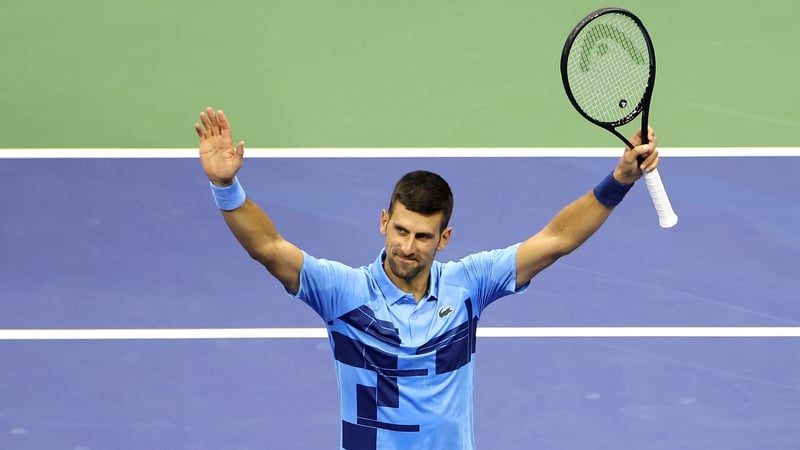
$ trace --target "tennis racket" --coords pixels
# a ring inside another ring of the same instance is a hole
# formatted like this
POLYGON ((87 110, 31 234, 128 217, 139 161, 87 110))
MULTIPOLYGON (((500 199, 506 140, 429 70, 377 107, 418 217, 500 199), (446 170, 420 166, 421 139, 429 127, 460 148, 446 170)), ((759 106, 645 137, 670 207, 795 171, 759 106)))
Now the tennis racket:
MULTIPOLYGON (((593 12, 579 22, 568 36, 562 53, 561 64, 562 81, 568 97, 572 104, 584 118, 614 134, 630 148, 634 146, 616 129, 641 115, 642 145, 647 143, 649 111, 656 73, 655 55, 651 39, 640 19, 630 12, 620 8, 603 8, 593 12)), ((646 185, 658 215, 660 227, 667 228, 674 226, 679 219, 673 210, 657 169, 645 174, 646 185)))

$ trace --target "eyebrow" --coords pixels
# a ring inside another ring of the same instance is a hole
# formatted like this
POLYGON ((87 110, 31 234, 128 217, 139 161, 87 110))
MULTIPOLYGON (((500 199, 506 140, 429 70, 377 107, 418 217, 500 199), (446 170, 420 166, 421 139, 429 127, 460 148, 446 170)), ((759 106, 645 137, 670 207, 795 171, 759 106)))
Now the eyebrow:
MULTIPOLYGON (((431 238, 431 239, 435 237, 435 233, 427 232, 418 232, 413 234, 417 237, 420 237, 431 238)), ((409 230, 402 226, 398 224, 394 224, 395 231, 396 230, 411 233, 410 230, 409 230)))

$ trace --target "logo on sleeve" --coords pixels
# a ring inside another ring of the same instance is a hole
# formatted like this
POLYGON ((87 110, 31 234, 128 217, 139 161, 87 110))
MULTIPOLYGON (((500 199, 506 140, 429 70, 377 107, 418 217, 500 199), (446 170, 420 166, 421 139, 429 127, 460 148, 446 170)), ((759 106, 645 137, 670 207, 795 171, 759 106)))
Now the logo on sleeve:
POLYGON ((449 315, 454 311, 454 309, 451 305, 447 305, 441 307, 438 312, 439 319, 443 319, 449 315))

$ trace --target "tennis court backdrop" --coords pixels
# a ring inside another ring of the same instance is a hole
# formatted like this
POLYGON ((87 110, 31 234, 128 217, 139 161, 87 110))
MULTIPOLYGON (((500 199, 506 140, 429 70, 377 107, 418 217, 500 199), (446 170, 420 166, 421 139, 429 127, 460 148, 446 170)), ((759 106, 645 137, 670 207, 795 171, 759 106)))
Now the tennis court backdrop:
MULTIPOLYGON (((484 320, 484 333, 523 337, 510 342, 484 338, 478 390, 479 442, 487 448, 531 448, 532 434, 541 448, 587 448, 603 439, 617 444, 620 432, 603 425, 620 417, 605 407, 587 411, 584 402, 602 399, 594 389, 550 415, 548 402, 520 404, 520 392, 498 393, 495 386, 519 386, 538 379, 543 397, 564 405, 551 381, 598 374, 609 395, 646 401, 661 391, 687 406, 696 400, 680 387, 720 388, 698 417, 669 405, 660 412, 648 407, 632 412, 656 421, 620 419, 641 448, 679 448, 680 436, 665 436, 661 447, 651 438, 681 428, 697 443, 713 435, 719 448, 793 448, 797 441, 798 281, 797 207, 800 119, 796 50, 797 1, 601 1, 463 0, 264 0, 76 1, 4 0, 0 3, 0 157, 0 174, 12 190, 0 200, 0 351, 0 448, 187 448, 190 438, 216 448, 251 447, 298 448, 293 439, 319 439, 306 448, 324 448, 337 437, 335 385, 318 320, 302 305, 291 303, 237 247, 214 210, 199 165, 187 159, 197 142, 192 126, 202 107, 223 107, 250 151, 247 186, 294 226, 341 215, 320 227, 332 235, 369 240, 346 257, 368 262, 380 244, 375 222, 366 224, 384 205, 386 169, 399 170, 418 161, 355 161, 364 171, 344 182, 339 175, 354 172, 352 161, 320 161, 318 148, 351 155, 352 149, 419 148, 501 149, 498 154, 514 154, 514 148, 619 147, 617 139, 579 118, 562 91, 558 62, 567 32, 589 11, 606 6, 628 7, 643 19, 654 41, 659 65, 651 116, 664 150, 747 146, 750 157, 766 146, 775 158, 664 158, 662 174, 683 216, 676 230, 660 231, 642 189, 635 189, 598 238, 536 281, 537 302, 524 310, 506 301, 484 320), (304 385, 322 406, 314 419, 288 401, 281 410, 263 407, 279 397, 260 389, 264 379, 279 394, 304 385), (597 258, 632 244, 631 237, 649 249, 631 266, 606 265, 597 273, 597 258), (306 212, 286 204, 310 172, 321 187, 304 197, 306 212), (18 155, 92 154, 70 149, 97 149, 99 159, 30 161, 18 155), (561 331, 600 340, 524 339, 561 331), (216 379, 242 381, 223 394, 207 396, 216 379), (310 368, 290 375, 277 369, 296 363, 301 353, 310 368), (148 427, 154 417, 176 424, 162 435, 148 427), (527 426, 511 430, 494 423, 532 417, 527 426), (209 276, 208 254, 231 270, 209 276), (234 293, 211 278, 251 283, 234 293), (609 332, 632 339, 602 339, 610 330, 585 326, 638 326, 609 332), (109 424, 91 441, 82 424, 109 424), (130 394, 131 405, 111 406, 107 398, 130 394), (174 381, 184 387, 180 393, 151 389, 174 381), (538 324, 579 326, 575 328, 528 330, 538 324), (658 333, 702 338, 635 338, 658 333), (292 161, 288 148, 315 157, 292 161), (517 364, 503 379, 491 370, 517 364), (158 148, 177 156, 154 161, 158 148), (267 299, 284 298, 278 314, 267 299), (128 274, 127 268, 143 268, 144 277, 128 274), (112 280, 96 275, 106 269, 118 277, 112 280), (282 158, 268 159, 272 149, 282 149, 282 158), (207 364, 231 371, 223 378, 207 364), (250 419, 269 413, 268 425, 250 419), (113 159, 140 151, 144 158, 113 159), (78 283, 89 279, 93 297, 78 283), (289 339, 295 332, 315 339, 289 339), (563 287, 575 275, 583 281, 563 287)), ((539 223, 593 182, 608 164, 577 158, 503 164, 495 159, 424 162, 449 173, 460 198, 486 200, 457 206, 458 238, 448 249, 450 258, 496 237, 471 224, 524 212, 525 223, 539 223), (535 208, 521 212, 485 196, 487 192, 518 192, 530 182, 539 188, 535 208), (495 176, 478 182, 459 172, 489 171, 495 176), (540 179, 528 180, 530 166, 540 179)), ((317 247, 334 257, 342 244, 325 238, 317 247)))

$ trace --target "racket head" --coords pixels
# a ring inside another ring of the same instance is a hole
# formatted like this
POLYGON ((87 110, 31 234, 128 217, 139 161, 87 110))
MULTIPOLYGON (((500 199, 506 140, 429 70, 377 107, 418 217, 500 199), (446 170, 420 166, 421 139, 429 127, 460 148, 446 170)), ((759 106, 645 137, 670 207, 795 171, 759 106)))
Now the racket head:
POLYGON ((562 52, 561 63, 562 80, 568 98, 577 111, 589 121, 612 132, 630 147, 631 143, 615 129, 626 124, 642 113, 643 140, 647 134, 647 118, 655 80, 656 69, 655 54, 650 36, 639 18, 629 11, 621 8, 603 8, 592 12, 579 22, 568 36, 562 52))

